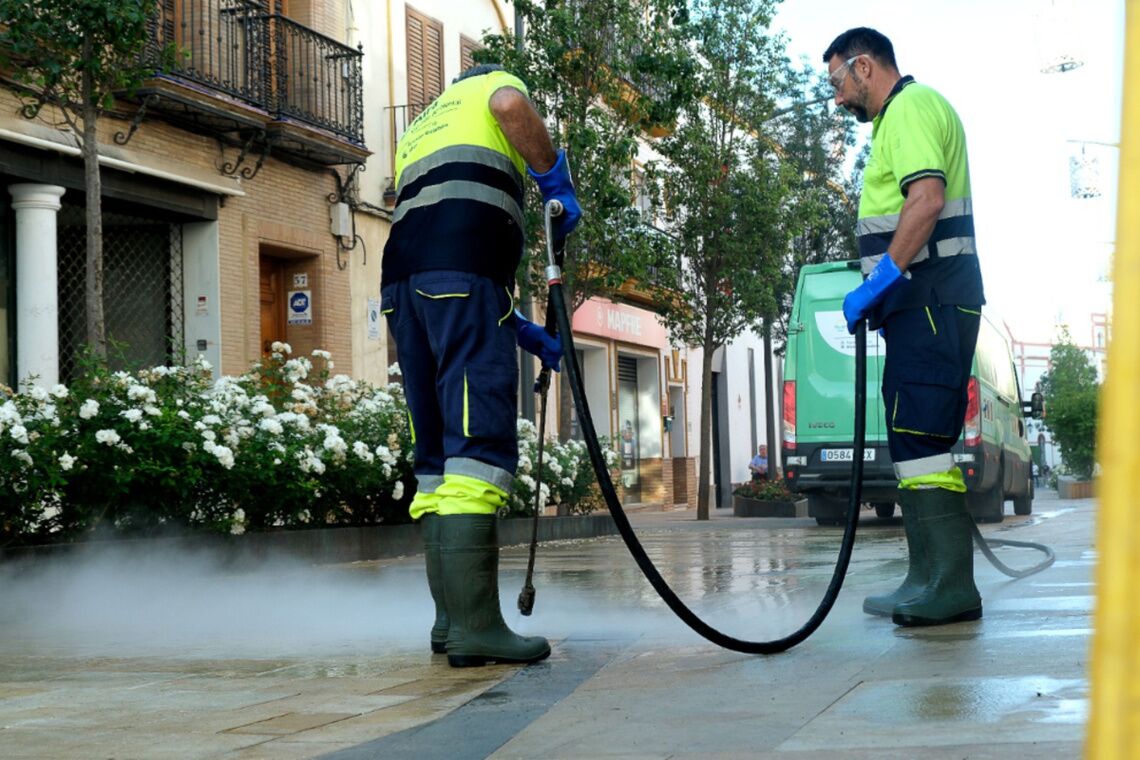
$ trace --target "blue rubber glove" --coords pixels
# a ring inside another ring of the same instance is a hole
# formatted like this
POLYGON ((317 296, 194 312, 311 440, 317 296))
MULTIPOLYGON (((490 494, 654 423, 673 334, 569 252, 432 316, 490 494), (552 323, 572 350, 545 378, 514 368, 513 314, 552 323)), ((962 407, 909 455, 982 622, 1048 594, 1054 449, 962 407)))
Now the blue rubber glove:
POLYGON ((863 319, 872 308, 879 303, 896 287, 903 281, 903 275, 893 261, 889 254, 884 254, 883 258, 862 283, 847 294, 843 303, 843 311, 849 333, 855 334, 858 322, 863 319))
POLYGON ((555 371, 560 371, 559 363, 562 356, 562 346, 557 334, 551 335, 541 326, 526 319, 517 309, 514 313, 517 339, 517 345, 524 350, 540 359, 544 367, 549 367, 555 371))
POLYGON ((538 185, 542 193, 544 205, 551 200, 559 200, 563 206, 563 214, 556 218, 555 239, 561 241, 575 228, 581 216, 581 209, 577 200, 564 150, 560 149, 557 153, 557 159, 553 167, 540 175, 528 166, 528 172, 538 185))

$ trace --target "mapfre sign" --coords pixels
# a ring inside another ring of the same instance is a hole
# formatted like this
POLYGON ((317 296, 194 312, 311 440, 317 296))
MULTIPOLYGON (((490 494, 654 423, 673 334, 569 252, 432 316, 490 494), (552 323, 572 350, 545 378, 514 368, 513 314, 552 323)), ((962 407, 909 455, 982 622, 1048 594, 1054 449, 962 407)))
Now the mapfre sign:
POLYGON ((575 333, 588 334, 641 345, 659 347, 667 347, 667 332, 652 312, 634 307, 614 303, 598 298, 592 298, 585 303, 575 312, 572 324, 575 333))

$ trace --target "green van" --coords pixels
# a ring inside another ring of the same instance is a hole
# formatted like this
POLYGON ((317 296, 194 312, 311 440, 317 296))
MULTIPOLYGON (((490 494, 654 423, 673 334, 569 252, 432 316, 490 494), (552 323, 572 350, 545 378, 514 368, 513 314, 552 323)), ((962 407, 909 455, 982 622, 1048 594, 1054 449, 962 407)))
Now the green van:
MULTIPOLYGON (((844 521, 849 492, 854 433, 855 337, 848 334, 842 312, 843 297, 862 280, 858 261, 809 265, 801 269, 789 324, 783 388, 783 446, 785 477, 789 486, 807 496, 810 514, 821 524, 838 524, 844 521)), ((1028 410, 1038 415, 1039 395, 1032 404, 1023 404, 1008 344, 984 310, 972 369, 964 431, 953 452, 966 480, 969 508, 977 521, 1002 521, 1005 501, 1012 498, 1016 515, 1030 515, 1034 496, 1031 452, 1023 416, 1028 410)), ((867 408, 862 500, 872 505, 881 518, 894 513, 897 483, 887 445, 885 413, 880 392, 885 345, 873 330, 867 337, 867 408)))

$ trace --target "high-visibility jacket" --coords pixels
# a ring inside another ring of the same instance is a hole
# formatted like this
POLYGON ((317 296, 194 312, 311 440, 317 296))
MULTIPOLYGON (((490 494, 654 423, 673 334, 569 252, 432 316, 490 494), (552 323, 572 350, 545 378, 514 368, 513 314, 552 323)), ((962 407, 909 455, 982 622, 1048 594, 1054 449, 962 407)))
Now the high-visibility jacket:
POLYGON ((507 140, 489 108, 489 99, 500 87, 513 87, 527 94, 523 81, 505 71, 494 71, 452 84, 414 120, 398 143, 396 159, 396 203, 390 235, 384 251, 381 276, 385 283, 401 280, 418 271, 457 270, 482 274, 504 284, 511 282, 522 253, 524 222, 523 209, 525 160, 507 140))
POLYGON ((871 313, 871 327, 877 327, 886 316, 897 310, 934 304, 979 306, 985 302, 976 248, 970 182, 965 134, 959 117, 947 100, 934 90, 905 76, 896 84, 873 123, 871 155, 865 168, 858 215, 857 234, 864 275, 869 273, 885 255, 896 231, 909 184, 918 179, 937 176, 945 185, 945 204, 928 242, 912 261, 906 273, 909 281, 889 294, 871 313))

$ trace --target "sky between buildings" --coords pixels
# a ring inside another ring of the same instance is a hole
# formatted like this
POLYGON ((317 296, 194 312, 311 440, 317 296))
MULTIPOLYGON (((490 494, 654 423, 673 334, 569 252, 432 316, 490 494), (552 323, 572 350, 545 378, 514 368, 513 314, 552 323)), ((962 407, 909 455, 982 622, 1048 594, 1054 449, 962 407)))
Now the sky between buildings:
MULTIPOLYGON (((1124 0, 957 0, 943 3, 926 0, 783 0, 772 27, 786 32, 791 58, 805 57, 823 71, 822 52, 839 32, 855 26, 873 26, 892 40, 901 72, 938 89, 955 107, 966 127, 979 251, 988 303, 1008 323, 1015 339, 1030 342, 1051 340, 1058 322, 1068 323, 1077 343, 1089 343, 1089 314, 1111 311, 1110 261, 1115 239, 1116 187, 1123 58, 1124 0), (1099 188, 1099 198, 1074 199, 1071 193, 1070 159, 1083 150, 1088 171, 1079 175, 1099 188), (1084 61, 1084 65, 1066 73, 1041 73, 1042 66, 1061 52, 1084 61)), ((860 140, 870 137, 870 124, 859 127, 860 140)))

